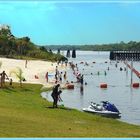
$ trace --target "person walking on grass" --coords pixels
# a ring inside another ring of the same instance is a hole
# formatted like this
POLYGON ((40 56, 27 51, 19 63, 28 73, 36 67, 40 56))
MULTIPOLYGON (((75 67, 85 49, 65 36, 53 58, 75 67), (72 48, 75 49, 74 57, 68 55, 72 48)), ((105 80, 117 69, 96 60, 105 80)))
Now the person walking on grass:
POLYGON ((53 100, 53 108, 57 108, 57 105, 58 97, 60 93, 58 91, 60 90, 58 90, 60 86, 60 84, 57 84, 53 89, 51 96, 52 96, 53 100))

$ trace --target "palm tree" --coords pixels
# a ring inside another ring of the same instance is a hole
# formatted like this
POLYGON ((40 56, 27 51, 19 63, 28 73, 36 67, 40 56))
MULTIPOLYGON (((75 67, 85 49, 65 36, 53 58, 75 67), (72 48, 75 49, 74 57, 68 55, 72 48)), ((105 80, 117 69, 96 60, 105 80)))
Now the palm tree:
POLYGON ((17 69, 10 72, 10 77, 13 73, 19 80, 20 85, 22 88, 22 81, 24 80, 23 73, 22 69, 19 67, 17 67, 17 69))

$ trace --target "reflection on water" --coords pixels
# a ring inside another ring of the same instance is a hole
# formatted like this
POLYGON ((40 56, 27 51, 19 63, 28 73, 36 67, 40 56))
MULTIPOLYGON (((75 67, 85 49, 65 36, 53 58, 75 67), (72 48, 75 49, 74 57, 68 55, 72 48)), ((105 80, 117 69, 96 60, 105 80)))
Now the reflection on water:
MULTIPOLYGON (((75 108, 81 111, 83 107, 87 107, 91 101, 99 103, 100 101, 105 100, 109 101, 115 104, 122 114, 122 116, 120 120, 123 121, 130 123, 136 124, 140 124, 140 88, 135 89, 130 87, 130 72, 129 68, 128 71, 123 69, 126 67, 123 62, 119 62, 117 65, 117 69, 115 66, 116 62, 110 62, 109 57, 109 52, 98 52, 86 51, 88 52, 82 51, 77 51, 77 57, 76 59, 70 58, 69 61, 73 61, 73 62, 78 64, 78 68, 81 73, 84 74, 84 80, 87 84, 88 85, 83 85, 83 91, 81 88, 80 84, 76 83, 75 82, 75 86, 74 90, 63 90, 63 92, 61 96, 64 102, 64 105, 68 107, 75 108), (100 83, 107 83, 109 88, 105 89, 101 89, 100 87, 100 83), (89 63, 87 64, 89 65, 80 64, 81 61, 89 63), (121 72, 120 70, 120 66, 123 70, 121 72), (105 76, 105 72, 106 70, 106 74, 105 76)), ((76 81, 76 79, 71 69, 68 69, 68 80, 71 81, 76 81)), ((136 69, 140 71, 140 63, 135 61, 133 65, 136 69)), ((134 73, 133 76, 133 81, 135 82, 139 82, 139 77, 138 79, 134 73)), ((52 96, 48 95, 48 100, 52 101, 51 97, 52 96)))

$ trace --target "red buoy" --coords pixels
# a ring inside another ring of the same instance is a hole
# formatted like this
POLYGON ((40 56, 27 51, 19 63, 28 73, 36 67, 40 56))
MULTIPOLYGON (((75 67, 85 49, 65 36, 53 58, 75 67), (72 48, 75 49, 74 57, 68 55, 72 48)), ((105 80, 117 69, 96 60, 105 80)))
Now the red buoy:
POLYGON ((102 83, 101 85, 100 83, 100 88, 107 88, 107 84, 106 83, 102 83))
POLYGON ((72 84, 68 84, 67 87, 67 89, 74 89, 74 85, 72 84))
POLYGON ((132 87, 134 88, 138 88, 139 87, 139 83, 132 83, 132 87))

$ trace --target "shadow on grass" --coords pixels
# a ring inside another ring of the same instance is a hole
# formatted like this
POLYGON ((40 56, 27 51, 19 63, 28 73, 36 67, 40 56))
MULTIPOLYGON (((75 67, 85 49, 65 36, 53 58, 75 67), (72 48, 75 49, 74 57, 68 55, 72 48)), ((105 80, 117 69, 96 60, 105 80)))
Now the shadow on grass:
POLYGON ((57 108, 55 108, 51 106, 47 106, 44 108, 53 109, 59 109, 68 110, 72 110, 72 109, 64 107, 61 107, 61 106, 57 108))
POLYGON ((16 92, 16 91, 13 87, 9 87, 5 86, 4 88, 0 88, 4 91, 7 92, 13 91, 11 92, 16 92))
POLYGON ((24 92, 31 91, 33 90, 27 88, 23 88, 23 90, 21 87, 21 91, 26 91, 24 92))
POLYGON ((6 86, 2 88, 0 88, 1 89, 8 92, 8 91, 17 92, 17 89, 24 92, 31 92, 33 90, 26 88, 18 87, 10 86, 6 86))

